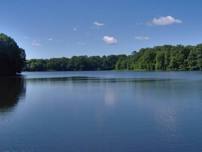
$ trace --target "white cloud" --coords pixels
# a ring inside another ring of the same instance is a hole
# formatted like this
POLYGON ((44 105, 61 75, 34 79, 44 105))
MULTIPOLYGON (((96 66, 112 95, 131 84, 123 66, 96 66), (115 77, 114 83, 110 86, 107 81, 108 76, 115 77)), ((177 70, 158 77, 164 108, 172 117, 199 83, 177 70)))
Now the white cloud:
POLYGON ((73 30, 75 32, 79 29, 76 27, 74 27, 73 30))
POLYGON ((35 40, 32 41, 32 46, 34 47, 38 47, 42 45, 37 41, 35 40))
POLYGON ((152 25, 163 26, 175 24, 179 24, 183 22, 182 21, 171 16, 164 16, 166 17, 153 18, 153 20, 151 22, 152 25))
POLYGON ((94 25, 96 25, 98 27, 104 26, 106 24, 96 21, 95 20, 94 25))
POLYGON ((104 36, 103 39, 104 42, 109 45, 117 44, 118 42, 118 41, 115 37, 111 36, 104 36))
POLYGON ((146 36, 136 36, 135 38, 136 40, 145 41, 150 40, 150 37, 146 36))
POLYGON ((53 38, 48 38, 48 41, 53 41, 53 38))

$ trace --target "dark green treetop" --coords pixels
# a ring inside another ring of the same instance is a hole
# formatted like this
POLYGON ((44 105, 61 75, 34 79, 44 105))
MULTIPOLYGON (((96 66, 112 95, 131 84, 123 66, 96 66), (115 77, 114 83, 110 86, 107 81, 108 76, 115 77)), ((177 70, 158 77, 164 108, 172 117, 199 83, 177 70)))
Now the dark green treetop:
POLYGON ((21 72, 25 64, 25 59, 26 55, 24 49, 20 48, 19 47, 15 41, 10 37, 2 33, 0 33, 0 75, 14 75, 21 72))

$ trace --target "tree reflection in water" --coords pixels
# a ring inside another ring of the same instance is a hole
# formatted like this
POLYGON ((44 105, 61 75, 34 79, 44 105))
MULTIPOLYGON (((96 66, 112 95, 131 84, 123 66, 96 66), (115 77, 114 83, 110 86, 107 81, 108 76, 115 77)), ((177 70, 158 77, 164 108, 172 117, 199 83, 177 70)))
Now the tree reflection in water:
POLYGON ((13 109, 17 104, 19 100, 19 98, 24 96, 25 94, 25 82, 23 77, 0 77, 0 112, 5 112, 12 111, 13 109))

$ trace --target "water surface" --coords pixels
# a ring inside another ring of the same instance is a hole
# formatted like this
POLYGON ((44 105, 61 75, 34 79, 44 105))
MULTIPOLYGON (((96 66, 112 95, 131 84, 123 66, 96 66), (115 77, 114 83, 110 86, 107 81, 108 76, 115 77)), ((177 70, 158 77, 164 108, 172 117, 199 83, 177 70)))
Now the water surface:
POLYGON ((66 152, 135 152, 155 152, 159 151, 168 152, 198 152, 202 151, 202 72, 112 72, 47 72, 23 73, 23 77, 0 78, 0 151, 4 152, 53 152, 57 151, 66 152))

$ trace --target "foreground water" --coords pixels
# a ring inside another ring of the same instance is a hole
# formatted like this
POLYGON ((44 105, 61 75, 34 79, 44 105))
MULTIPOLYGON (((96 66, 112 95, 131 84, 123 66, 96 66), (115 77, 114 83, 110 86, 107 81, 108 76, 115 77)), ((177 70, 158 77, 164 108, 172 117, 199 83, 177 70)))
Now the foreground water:
POLYGON ((97 72, 40 72, 38 73, 23 73, 23 77, 14 78, 0 78, 0 152, 94 152, 177 152, 202 152, 202 72, 97 72))

